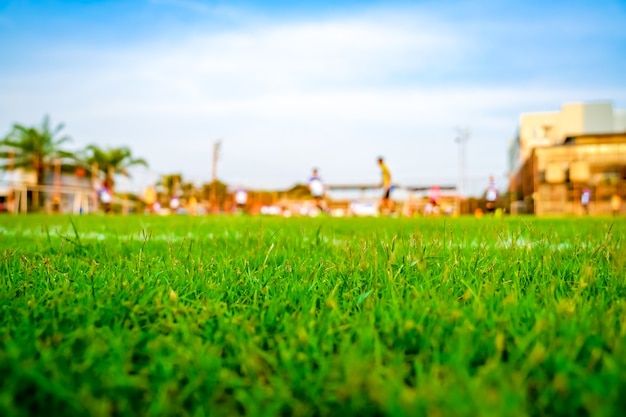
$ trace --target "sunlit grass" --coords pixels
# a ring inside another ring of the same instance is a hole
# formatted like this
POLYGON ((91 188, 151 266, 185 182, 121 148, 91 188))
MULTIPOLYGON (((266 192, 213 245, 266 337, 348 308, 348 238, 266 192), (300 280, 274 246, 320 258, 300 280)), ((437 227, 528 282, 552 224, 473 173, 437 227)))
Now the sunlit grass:
POLYGON ((611 218, 546 220, 528 218, 370 219, 227 217, 4 217, 0 217, 0 371, 3 375, 0 405, 4 415, 356 415, 616 415, 626 408, 626 275, 625 220, 611 218))

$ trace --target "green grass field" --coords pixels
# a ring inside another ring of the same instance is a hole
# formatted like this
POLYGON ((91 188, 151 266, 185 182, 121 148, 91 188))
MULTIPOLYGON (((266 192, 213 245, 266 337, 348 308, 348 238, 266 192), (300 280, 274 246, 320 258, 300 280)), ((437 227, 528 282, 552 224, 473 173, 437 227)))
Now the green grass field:
POLYGON ((202 217, 0 216, 0 415, 51 415, 250 416, 389 415, 468 416, 575 415, 612 416, 626 411, 626 219, 459 218, 451 219, 202 217))

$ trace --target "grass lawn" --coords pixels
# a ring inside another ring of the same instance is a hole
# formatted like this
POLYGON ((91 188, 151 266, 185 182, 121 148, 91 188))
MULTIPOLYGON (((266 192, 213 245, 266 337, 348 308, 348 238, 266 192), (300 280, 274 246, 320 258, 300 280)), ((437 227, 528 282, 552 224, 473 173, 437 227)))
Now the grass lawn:
POLYGON ((450 219, 209 217, 91 216, 4 216, 0 216, 0 411, 3 416, 37 415, 316 416, 322 415, 361 416, 620 415, 626 407, 626 219, 600 218, 553 219, 517 218, 450 219))

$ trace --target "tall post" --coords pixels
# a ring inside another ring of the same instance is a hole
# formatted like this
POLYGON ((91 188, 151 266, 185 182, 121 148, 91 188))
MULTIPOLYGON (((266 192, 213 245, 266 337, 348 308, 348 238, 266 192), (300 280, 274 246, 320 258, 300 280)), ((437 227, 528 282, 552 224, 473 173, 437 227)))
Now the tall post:
POLYGON ((99 175, 98 174, 98 163, 94 162, 91 167, 91 180, 92 194, 93 212, 97 211, 99 206, 98 191, 98 185, 97 183, 99 175))
POLYGON ((52 207, 52 212, 60 212, 61 208, 61 192, 60 194, 61 188, 61 161, 58 157, 54 159, 54 179, 52 207))
POLYGON ((11 213, 17 213, 17 205, 14 210, 14 199, 13 195, 14 191, 13 189, 14 177, 14 153, 13 149, 9 149, 9 162, 8 166, 9 178, 8 190, 7 201, 7 211, 11 213))
POLYGON ((456 128, 457 136, 455 142, 459 144, 459 170, 458 191, 459 195, 464 195, 466 192, 466 176, 465 172, 466 168, 466 144, 469 139, 469 128, 456 128))
POLYGON ((178 197, 179 191, 179 179, 178 175, 174 175, 172 179, 172 188, 170 198, 177 197, 178 197))
POLYGON ((217 180, 217 164, 219 157, 219 152, 221 141, 217 140, 214 144, 213 148, 212 167, 212 171, 211 194, 211 209, 213 212, 217 212, 216 208, 217 180))
POLYGON ((110 189, 111 194, 114 187, 114 175, 115 173, 112 165, 107 168, 107 174, 105 177, 105 186, 110 189))
MULTIPOLYGON (((114 187, 114 176, 115 172, 113 166, 109 165, 107 168, 107 173, 105 176, 105 182, 104 184, 110 196, 110 202, 105 205, 105 211, 113 212, 114 195, 113 191, 114 187)), ((124 210, 124 207, 121 208, 124 210)))
POLYGON ((32 193, 32 206, 34 211, 39 211, 39 188, 40 184, 43 180, 42 175, 43 177, 45 169, 42 169, 43 162, 40 157, 36 156, 34 162, 35 175, 36 181, 35 186, 32 193))

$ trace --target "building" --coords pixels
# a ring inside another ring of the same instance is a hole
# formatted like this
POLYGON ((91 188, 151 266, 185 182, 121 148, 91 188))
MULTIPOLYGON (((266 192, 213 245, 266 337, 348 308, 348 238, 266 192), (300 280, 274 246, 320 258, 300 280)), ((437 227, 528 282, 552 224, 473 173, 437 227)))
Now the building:
POLYGON ((37 184, 34 172, 17 168, 17 169, 4 172, 0 172, 0 210, 15 213, 26 213, 30 211, 42 210, 46 212, 78 213, 95 211, 97 207, 97 202, 91 180, 83 174, 82 176, 70 174, 47 172, 43 179, 43 184, 37 184), (33 196, 37 193, 42 196, 41 201, 42 207, 32 202, 40 199, 33 196))
POLYGON ((532 213, 539 215, 583 214, 581 199, 583 189, 591 190, 590 214, 607 214, 613 212, 610 202, 615 194, 626 201, 626 110, 615 110, 611 102, 565 103, 559 112, 521 114, 518 134, 511 143, 509 151, 509 191, 512 197, 511 209, 512 213, 532 213))

